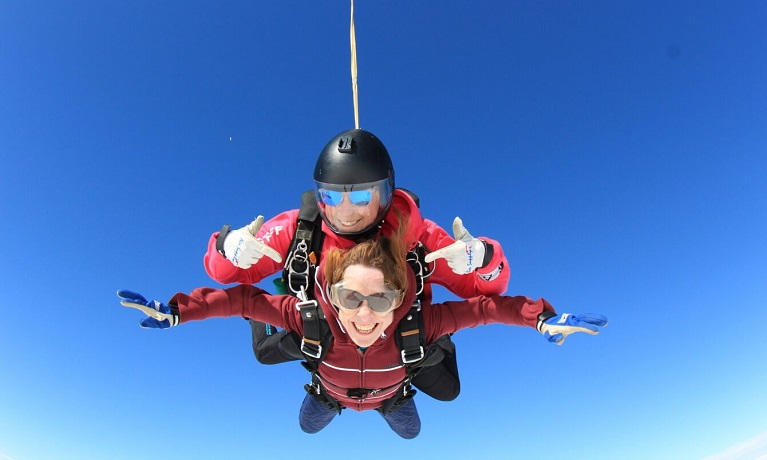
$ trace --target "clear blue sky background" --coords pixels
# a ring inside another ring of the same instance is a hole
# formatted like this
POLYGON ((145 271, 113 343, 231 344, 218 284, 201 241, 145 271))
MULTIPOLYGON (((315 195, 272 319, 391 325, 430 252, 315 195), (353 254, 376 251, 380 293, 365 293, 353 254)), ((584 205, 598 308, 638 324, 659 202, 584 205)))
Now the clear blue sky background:
POLYGON ((358 1, 356 7, 361 127, 378 134, 393 155, 398 184, 420 194, 423 213, 447 229, 458 215, 472 233, 499 239, 514 269, 508 293, 547 298, 559 311, 604 313, 611 323, 598 337, 573 336, 561 347, 552 346, 533 330, 492 325, 456 334, 463 390, 457 401, 444 404, 419 395, 422 434, 410 443, 396 437, 376 413, 345 412, 319 435, 303 435, 296 421, 307 373, 296 363, 265 367, 252 358, 248 324, 240 318, 216 319, 162 331, 139 329, 140 312, 120 307, 114 292, 125 287, 165 301, 175 292, 213 284, 201 265, 208 237, 225 223, 240 226, 297 206, 300 193, 310 187, 315 158, 332 135, 355 126, 349 75, 349 1, 3 1, 0 5, 0 231, 4 236, 0 282, 0 459, 337 458, 340 454, 379 458, 404 454, 441 458, 692 459, 715 454, 767 432, 767 344, 763 330, 767 292, 767 3, 760 1, 358 1))

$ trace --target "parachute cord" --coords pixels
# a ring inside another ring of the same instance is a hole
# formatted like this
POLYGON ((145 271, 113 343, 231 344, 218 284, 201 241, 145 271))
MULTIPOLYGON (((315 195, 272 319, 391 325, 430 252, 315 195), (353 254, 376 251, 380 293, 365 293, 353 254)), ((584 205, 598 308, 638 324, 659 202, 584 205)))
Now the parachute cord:
POLYGON ((350 33, 351 55, 351 75, 353 96, 353 100, 355 124, 355 128, 359 129, 358 97, 357 74, 356 40, 355 36, 354 17, 354 0, 351 0, 351 10, 350 33))

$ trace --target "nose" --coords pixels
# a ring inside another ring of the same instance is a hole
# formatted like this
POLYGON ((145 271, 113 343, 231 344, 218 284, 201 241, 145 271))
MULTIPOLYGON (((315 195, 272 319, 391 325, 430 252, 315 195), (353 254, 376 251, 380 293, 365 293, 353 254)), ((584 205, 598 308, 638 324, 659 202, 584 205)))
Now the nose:
POLYGON ((357 310, 357 316, 360 317, 367 317, 373 315, 373 310, 369 307, 368 303, 365 299, 357 310))
POLYGON ((350 212, 352 211, 357 207, 351 203, 351 201, 348 196, 344 195, 342 200, 340 204, 336 206, 336 208, 345 212, 350 212))

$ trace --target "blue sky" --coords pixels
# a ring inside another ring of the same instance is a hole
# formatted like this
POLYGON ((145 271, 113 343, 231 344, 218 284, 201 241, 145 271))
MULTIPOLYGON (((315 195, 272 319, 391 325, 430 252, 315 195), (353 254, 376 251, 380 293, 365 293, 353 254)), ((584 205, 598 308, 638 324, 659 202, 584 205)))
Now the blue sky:
POLYGON ((417 397, 424 429, 415 441, 399 440, 376 413, 346 413, 313 437, 300 432, 296 418, 307 374, 297 363, 266 367, 253 360, 247 323, 239 318, 209 320, 164 331, 139 329, 140 312, 120 307, 114 292, 125 287, 162 300, 211 282, 201 265, 208 237, 225 223, 243 227, 259 214, 269 217, 298 205, 300 193, 310 187, 315 158, 332 135, 355 126, 349 75, 349 1, 59 1, 9 1, 0 3, 0 111, 0 230, 5 236, 0 287, 0 460, 65 459, 334 458, 347 453, 381 459, 403 451, 445 458, 637 459, 754 458, 767 452, 767 343, 761 330, 767 302, 767 33, 767 3, 756 1, 490 1, 355 2, 361 127, 381 137, 394 159, 398 184, 420 194, 423 214, 448 229, 457 215, 471 232, 501 241, 513 271, 508 294, 547 298, 560 312, 599 312, 611 321, 600 336, 572 336, 561 348, 548 344, 533 330, 495 325, 456 333, 463 394, 451 404, 417 397))

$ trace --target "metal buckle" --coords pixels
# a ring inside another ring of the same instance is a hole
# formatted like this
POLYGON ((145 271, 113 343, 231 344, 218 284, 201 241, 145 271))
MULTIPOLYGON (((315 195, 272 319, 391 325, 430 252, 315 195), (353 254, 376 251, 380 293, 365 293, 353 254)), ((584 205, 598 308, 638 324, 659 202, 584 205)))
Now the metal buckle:
POLYGON ((369 390, 362 388, 347 389, 347 396, 352 399, 357 400, 363 403, 368 397, 371 394, 369 390))
POLYGON ((312 343, 307 344, 306 339, 302 337, 301 345, 301 349, 302 353, 312 358, 316 359, 320 359, 322 352, 323 348, 321 344, 310 344, 312 343), (309 348, 316 347, 316 353, 309 348))
POLYGON ((406 351, 404 350, 401 351, 402 362, 405 364, 409 364, 412 363, 417 362, 423 359, 425 355, 423 346, 419 346, 419 352, 420 356, 415 359, 408 359, 406 356, 406 351))
POLYGON ((417 254, 416 249, 407 253, 407 261, 413 269, 415 275, 416 281, 416 296, 418 296, 423 292, 424 286, 424 268, 417 254), (417 265, 417 270, 413 267, 417 265))
POLYGON ((290 258, 287 262, 288 274, 288 287, 290 291, 297 294, 299 292, 306 289, 309 283, 310 265, 307 251, 308 247, 305 240, 298 241, 298 243, 290 258), (294 278, 300 278, 297 282, 299 286, 294 286, 294 278), (302 270, 296 270, 296 264, 301 264, 302 270))
POLYGON ((305 292, 302 289, 300 292, 305 297, 300 301, 296 303, 296 309, 303 312, 303 308, 304 309, 308 307, 318 307, 318 304, 316 300, 308 300, 307 301, 305 292))

